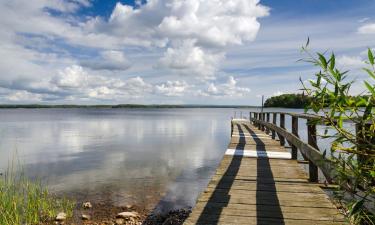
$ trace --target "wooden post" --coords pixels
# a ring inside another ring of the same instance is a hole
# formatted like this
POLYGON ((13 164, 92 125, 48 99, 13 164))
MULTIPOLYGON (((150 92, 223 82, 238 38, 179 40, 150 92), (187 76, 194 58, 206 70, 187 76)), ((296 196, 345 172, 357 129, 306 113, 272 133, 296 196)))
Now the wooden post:
MULTIPOLYGON (((262 121, 262 113, 259 113, 259 117, 258 120, 262 121)), ((261 130, 262 125, 259 123, 258 125, 258 129, 261 130)))
MULTIPOLYGON (((262 121, 265 122, 265 117, 266 113, 262 113, 262 121)), ((265 131, 265 127, 266 126, 262 125, 262 131, 265 131)))
MULTIPOLYGON (((257 120, 258 120, 258 113, 255 113, 254 111, 254 116, 255 120, 257 120)), ((257 122, 255 121, 254 122, 253 124, 256 125, 257 122)))
MULTIPOLYGON (((299 137, 298 132, 298 117, 294 116, 292 116, 292 133, 298 137, 299 137)), ((296 146, 295 145, 291 145, 292 147, 292 159, 297 159, 297 152, 298 150, 296 146)))
MULTIPOLYGON (((285 129, 285 115, 284 113, 280 113, 280 127, 284 129, 285 129)), ((278 134, 280 141, 280 143, 283 147, 285 144, 285 138, 279 134, 278 134)))
POLYGON ((249 120, 251 123, 252 117, 252 112, 249 112, 249 120))
MULTIPOLYGON (((270 113, 266 113, 266 122, 269 123, 270 121, 270 113)), ((266 128, 266 133, 269 134, 270 132, 270 130, 267 126, 266 128)))
POLYGON ((231 138, 233 135, 233 119, 231 122, 231 138))
MULTIPOLYGON (((273 124, 276 125, 277 115, 277 113, 273 113, 273 124)), ((273 129, 272 131, 272 139, 275 139, 276 135, 276 133, 273 129)))
MULTIPOLYGON (((318 149, 316 135, 316 125, 310 120, 309 119, 307 124, 308 134, 308 144, 317 149, 318 149)), ((318 176, 318 167, 312 163, 313 162, 309 160, 309 178, 310 182, 318 182, 319 177, 318 176)))

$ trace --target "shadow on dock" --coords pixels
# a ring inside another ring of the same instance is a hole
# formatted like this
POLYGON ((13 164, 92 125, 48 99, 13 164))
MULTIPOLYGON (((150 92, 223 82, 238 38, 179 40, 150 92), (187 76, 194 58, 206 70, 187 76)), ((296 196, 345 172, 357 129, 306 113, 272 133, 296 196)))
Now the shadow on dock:
MULTIPOLYGON (((221 189, 221 187, 225 187, 227 186, 231 187, 233 185, 234 179, 237 174, 238 173, 243 156, 241 155, 234 155, 231 162, 226 171, 217 185, 212 195, 208 201, 199 218, 196 224, 217 224, 220 218, 221 213, 224 207, 226 207, 229 202, 230 198, 229 192, 230 190, 229 188, 221 189), (216 198, 220 198, 220 206, 210 207, 210 203, 217 203, 216 198), (206 218, 209 214, 210 219, 208 223, 206 218), (230 180, 226 179, 231 176, 234 178, 230 180), (224 194, 223 189, 225 192, 224 194)), ((236 147, 236 152, 244 150, 246 142, 246 139, 244 135, 240 136, 239 141, 236 147)), ((243 130, 239 124, 236 124, 239 132, 239 134, 244 134, 243 130)))
MULTIPOLYGON (((256 196, 257 224, 267 224, 270 222, 264 221, 265 216, 264 212, 270 212, 270 205, 272 205, 272 223, 278 224, 282 225, 285 224, 278 197, 275 183, 269 159, 267 158, 257 157, 257 179, 256 183, 257 187, 256 196), (266 191, 262 190, 261 186, 265 184, 260 178, 266 178, 266 180, 270 180, 271 182, 266 183, 269 189, 266 191)), ((258 146, 262 146, 262 148, 265 152, 265 144, 262 140, 258 138, 253 138, 256 143, 257 152, 258 150, 258 146)), ((246 125, 244 125, 247 131, 252 135, 256 136, 256 133, 252 130, 246 125)))
MULTIPOLYGON (((274 181, 269 159, 267 158, 258 157, 256 161, 257 165, 256 194, 256 219, 258 225, 263 224, 265 225, 270 223, 284 225, 284 220, 276 190, 276 186, 274 181), (261 189, 264 184, 268 186, 267 191, 261 189), (263 177, 268 182, 262 182, 263 177), (270 212, 270 208, 272 208, 272 212, 270 212)), ((229 203, 230 199, 230 195, 229 193, 236 177, 239 171, 243 155, 239 154, 240 155, 234 155, 230 164, 216 187, 198 219, 197 224, 206 224, 204 225, 213 224, 211 225, 218 224, 223 210, 229 203)), ((239 140, 234 152, 239 153, 245 149, 246 141, 245 133, 240 125, 236 124, 239 134, 239 140)), ((259 138, 252 139, 256 142, 256 151, 265 151, 265 143, 259 138)), ((244 125, 245 128, 252 136, 257 137, 256 133, 246 125, 244 125)))

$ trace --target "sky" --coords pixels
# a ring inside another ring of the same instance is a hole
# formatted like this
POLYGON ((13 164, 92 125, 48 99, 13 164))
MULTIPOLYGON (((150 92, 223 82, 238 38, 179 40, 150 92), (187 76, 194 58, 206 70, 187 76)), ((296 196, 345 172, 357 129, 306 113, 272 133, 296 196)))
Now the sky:
POLYGON ((366 76, 360 69, 365 66, 367 48, 375 48, 375 0, 369 0, 230 0, 86 0, 0 0, 0 104, 151 104, 209 104, 232 105, 261 105, 261 95, 269 97, 286 93, 297 93, 301 90, 300 76, 304 82, 313 79, 318 68, 298 60, 305 57, 300 51, 301 46, 310 38, 310 48, 312 52, 336 52, 338 68, 351 70, 349 78, 357 81, 352 90, 353 94, 360 93, 366 76))

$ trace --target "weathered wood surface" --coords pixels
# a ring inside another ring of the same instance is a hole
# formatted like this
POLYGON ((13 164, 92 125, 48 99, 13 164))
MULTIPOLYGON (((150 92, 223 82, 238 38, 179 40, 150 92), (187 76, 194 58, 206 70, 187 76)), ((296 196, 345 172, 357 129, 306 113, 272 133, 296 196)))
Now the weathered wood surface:
MULTIPOLYGON (((231 225, 244 224, 271 225, 275 224, 296 225, 309 224, 313 225, 346 224, 344 217, 338 211, 318 184, 309 182, 306 172, 298 165, 297 160, 285 159, 274 159, 225 155, 206 189, 199 197, 191 214, 184 224, 188 225, 195 224, 207 225, 216 224, 231 225)), ((240 150, 247 149, 261 151, 287 152, 286 148, 280 146, 280 142, 269 138, 265 133, 259 130, 247 121, 234 122, 232 138, 228 148, 240 150), (255 139, 249 136, 257 136, 255 139)))

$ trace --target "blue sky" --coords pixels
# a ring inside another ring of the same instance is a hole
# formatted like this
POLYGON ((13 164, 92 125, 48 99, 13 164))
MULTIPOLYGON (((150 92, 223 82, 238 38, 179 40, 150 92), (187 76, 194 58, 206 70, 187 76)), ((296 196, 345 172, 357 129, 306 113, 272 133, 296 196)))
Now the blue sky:
MULTIPOLYGON (((2 46, 0 50, 0 103, 91 104, 110 104, 129 103, 152 104, 226 104, 259 105, 261 95, 269 96, 298 92, 300 88, 299 77, 305 80, 312 79, 317 68, 296 61, 303 57, 298 50, 310 36, 312 51, 335 51, 339 67, 352 70, 351 78, 361 81, 367 77, 358 69, 364 66, 366 48, 375 48, 375 19, 373 15, 375 4, 374 0, 338 0, 334 1, 312 0, 268 0, 260 1, 254 0, 214 1, 192 0, 187 1, 171 0, 127 1, 103 0, 15 0, 0 2, 0 42, 2 46)), ((353 88, 353 94, 361 92, 360 81, 353 88)))

